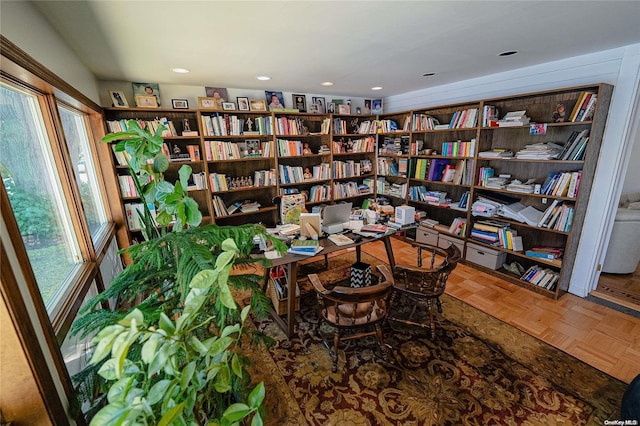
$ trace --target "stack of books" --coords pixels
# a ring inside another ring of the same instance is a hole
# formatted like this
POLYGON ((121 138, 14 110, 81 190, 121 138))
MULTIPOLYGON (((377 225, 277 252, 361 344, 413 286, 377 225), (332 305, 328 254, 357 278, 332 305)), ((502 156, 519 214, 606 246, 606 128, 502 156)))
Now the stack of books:
POLYGON ((304 240, 296 239, 292 241, 290 248, 288 250, 289 254, 290 253, 299 255, 312 256, 320 252, 323 248, 317 240, 310 239, 304 240))
POLYGON ((522 110, 520 111, 516 111, 508 112, 502 119, 497 122, 498 126, 501 127, 519 126, 528 125, 530 121, 530 118, 526 116, 526 110, 522 110))
POLYGON ((561 259, 564 251, 562 248, 556 247, 540 246, 542 247, 533 247, 525 251, 526 256, 534 257, 543 259, 552 260, 561 259))

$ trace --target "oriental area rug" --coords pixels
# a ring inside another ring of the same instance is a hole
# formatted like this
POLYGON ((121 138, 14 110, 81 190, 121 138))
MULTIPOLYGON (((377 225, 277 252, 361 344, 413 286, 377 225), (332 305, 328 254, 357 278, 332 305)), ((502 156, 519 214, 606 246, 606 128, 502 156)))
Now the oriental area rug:
MULTIPOLYGON (((316 332, 318 321, 315 296, 304 278, 300 281, 302 297, 295 335, 289 339, 271 319, 256 322, 255 327, 275 340, 275 345, 266 350, 252 352, 250 370, 254 381, 264 381, 267 390, 265 423, 275 425, 584 425, 603 425, 605 420, 620 418, 620 401, 627 385, 590 366, 448 295, 442 295, 443 314, 439 315, 435 338, 431 340, 429 331, 393 323, 383 326, 384 342, 390 346, 390 359, 386 362, 374 337, 341 342, 337 372, 332 372, 332 357, 316 332)), ((323 282, 336 282, 349 273, 345 271, 355 260, 353 252, 330 259, 329 268, 319 273, 323 282)), ((322 268, 322 261, 300 269, 313 273, 322 268)), ((363 253, 363 261, 373 266, 382 262, 363 253)))

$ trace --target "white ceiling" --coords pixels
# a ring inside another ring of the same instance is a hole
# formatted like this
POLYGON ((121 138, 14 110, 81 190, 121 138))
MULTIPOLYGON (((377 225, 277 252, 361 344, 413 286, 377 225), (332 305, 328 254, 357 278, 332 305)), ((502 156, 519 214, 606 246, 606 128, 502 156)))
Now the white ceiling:
POLYGON ((99 80, 138 81, 171 84, 241 88, 369 97, 383 97, 640 42, 640 1, 265 1, 110 1, 37 1, 33 2, 99 80), (169 70, 175 67, 191 69, 190 74, 175 74, 169 70), (498 53, 517 49, 518 55, 498 58, 498 53), (273 79, 266 82, 256 80, 257 75, 268 75, 273 79), (335 82, 333 87, 320 86, 323 81, 335 82), (383 86, 383 91, 371 92, 372 86, 383 86), (426 72, 436 72, 434 77, 422 77, 426 72))

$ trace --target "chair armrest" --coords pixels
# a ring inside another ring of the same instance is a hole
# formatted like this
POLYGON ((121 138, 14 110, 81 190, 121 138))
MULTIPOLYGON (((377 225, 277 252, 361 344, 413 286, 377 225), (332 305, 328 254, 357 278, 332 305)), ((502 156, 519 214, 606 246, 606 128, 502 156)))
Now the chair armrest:
POLYGON ((393 275, 388 265, 378 265, 377 268, 382 275, 383 275, 384 279, 382 283, 393 283, 394 281, 393 275))
POLYGON ((314 288, 317 293, 324 295, 331 293, 331 291, 325 288, 319 278, 316 274, 309 274, 308 277, 314 288))

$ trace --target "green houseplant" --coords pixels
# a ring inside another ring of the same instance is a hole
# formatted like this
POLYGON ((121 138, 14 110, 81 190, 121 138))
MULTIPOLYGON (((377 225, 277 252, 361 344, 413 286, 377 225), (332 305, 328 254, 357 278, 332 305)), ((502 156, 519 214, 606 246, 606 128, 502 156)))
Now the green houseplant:
POLYGON ((253 424, 261 424, 262 420, 258 412, 264 393, 263 385, 259 385, 249 392, 250 379, 244 368, 246 362, 241 346, 244 324, 250 309, 258 316, 268 313, 270 301, 260 289, 261 277, 247 268, 266 260, 250 256, 255 236, 269 240, 280 250, 286 249, 282 243, 268 235, 264 226, 251 224, 234 227, 199 226, 202 217, 194 200, 188 196, 186 189, 191 170, 188 166, 181 166, 176 184, 165 182, 163 174, 170 164, 162 152, 162 126, 154 135, 131 120, 127 131, 108 135, 103 141, 109 143, 117 142, 114 149, 128 153, 129 168, 139 193, 143 194, 145 210, 142 214, 146 241, 125 249, 132 261, 106 291, 88 301, 71 330, 84 336, 94 332, 96 347, 89 367, 76 376, 78 394, 93 405, 90 416, 95 414, 93 424, 127 424, 132 421, 144 424, 232 424, 251 414, 253 424), (250 292, 250 302, 242 311, 232 295, 232 289, 250 292), (118 300, 118 308, 113 310, 100 308, 110 300, 118 300), (155 221, 146 205, 152 201, 158 213, 155 221), (244 267, 250 273, 230 273, 234 267, 244 267))

